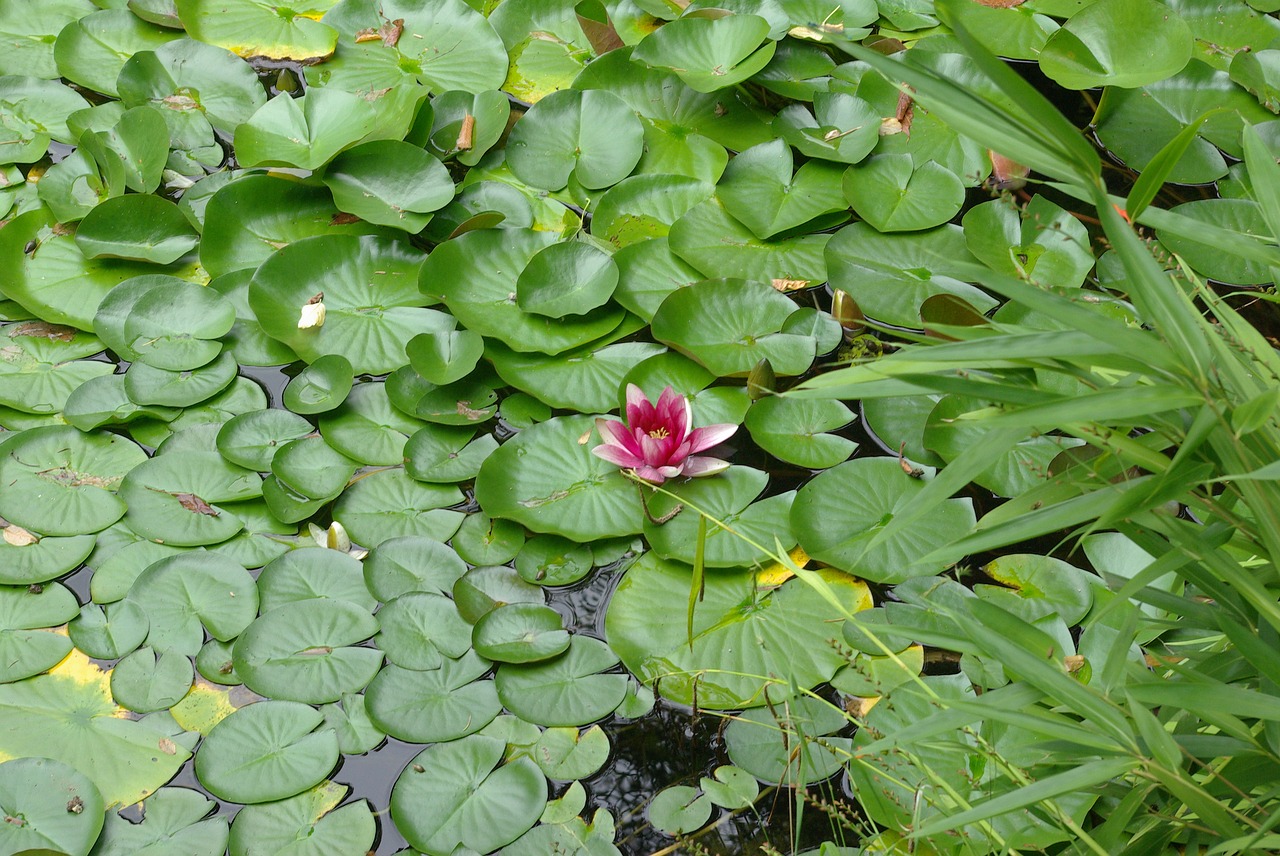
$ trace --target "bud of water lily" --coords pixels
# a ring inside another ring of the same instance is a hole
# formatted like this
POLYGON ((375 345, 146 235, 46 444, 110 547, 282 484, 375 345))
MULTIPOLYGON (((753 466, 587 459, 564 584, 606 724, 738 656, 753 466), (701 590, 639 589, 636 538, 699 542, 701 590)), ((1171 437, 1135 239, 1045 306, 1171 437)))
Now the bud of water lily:
POLYGON ((997 190, 1018 190, 1025 186, 1029 168, 1017 162, 994 151, 988 150, 993 169, 989 184, 997 190))
POLYGON ((848 293, 840 289, 833 289, 832 315, 840 325, 846 336, 851 337, 859 335, 865 331, 865 317, 857 304, 848 293))
POLYGON ((747 388, 749 397, 753 401, 758 400, 774 392, 776 385, 776 374, 770 361, 766 358, 760 360, 750 371, 747 378, 747 388))
POLYGON ((359 548, 353 549, 350 537, 341 523, 333 521, 327 530, 320 527, 313 523, 308 524, 311 537, 320 548, 335 550, 346 553, 358 559, 364 558, 368 551, 359 548))
POLYGON ((320 292, 303 305, 298 323, 298 329, 308 329, 322 327, 325 320, 326 310, 323 302, 324 292, 320 292))

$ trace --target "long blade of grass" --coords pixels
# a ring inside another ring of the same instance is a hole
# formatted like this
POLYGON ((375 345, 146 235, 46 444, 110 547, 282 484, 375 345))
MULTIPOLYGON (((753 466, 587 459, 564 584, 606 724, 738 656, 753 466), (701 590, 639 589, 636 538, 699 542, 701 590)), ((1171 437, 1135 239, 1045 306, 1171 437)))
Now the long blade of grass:
POLYGON ((1148 163, 1131 189, 1126 202, 1126 212, 1131 220, 1136 220, 1150 204, 1167 180, 1173 169, 1196 138, 1200 129, 1208 119, 1217 114, 1227 112, 1227 108, 1216 108, 1206 112, 1189 124, 1162 148, 1148 163))
POLYGON ((692 653, 694 642, 694 620, 696 605, 702 596, 704 583, 705 563, 705 549, 707 530, 706 516, 699 514, 694 561, 692 568, 691 581, 687 609, 687 633, 689 649, 692 653))

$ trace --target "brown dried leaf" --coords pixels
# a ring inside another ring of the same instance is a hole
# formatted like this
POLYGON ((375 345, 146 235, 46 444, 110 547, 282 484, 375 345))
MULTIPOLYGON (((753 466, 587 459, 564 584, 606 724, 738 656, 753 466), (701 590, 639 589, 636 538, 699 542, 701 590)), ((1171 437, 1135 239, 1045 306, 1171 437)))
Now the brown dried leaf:
POLYGON ((158 740, 158 748, 167 755, 176 755, 177 751, 177 745, 169 738, 163 737, 158 740))
POLYGON ((338 213, 331 218, 329 225, 332 226, 348 225, 360 221, 360 218, 352 214, 346 213, 338 213))
POLYGON ((909 138, 914 114, 914 100, 908 93, 902 92, 899 96, 897 107, 894 118, 897 120, 902 132, 909 138))
POLYGON ((191 512, 213 517, 219 516, 220 512, 198 496, 192 493, 175 493, 173 495, 185 509, 191 512))
POLYGON ((1014 8, 1021 5, 1027 0, 973 0, 978 4, 986 6, 990 8, 998 8, 1003 9, 1014 8))
POLYGON ((8 331, 10 338, 21 336, 39 338, 46 338, 52 341, 69 342, 73 340, 77 331, 73 328, 65 326, 52 324, 42 321, 30 321, 12 327, 8 331))
POLYGON ((473 146, 473 141, 475 122, 475 116, 467 112, 464 116, 456 141, 455 148, 460 151, 469 151, 473 146))
POLYGON ((811 284, 809 280, 781 278, 774 278, 771 282, 772 286, 777 290, 784 293, 799 290, 805 288, 811 284))
POLYGON ((40 538, 29 531, 15 524, 11 524, 3 529, 3 540, 11 546, 18 547, 30 546, 39 542, 40 538))

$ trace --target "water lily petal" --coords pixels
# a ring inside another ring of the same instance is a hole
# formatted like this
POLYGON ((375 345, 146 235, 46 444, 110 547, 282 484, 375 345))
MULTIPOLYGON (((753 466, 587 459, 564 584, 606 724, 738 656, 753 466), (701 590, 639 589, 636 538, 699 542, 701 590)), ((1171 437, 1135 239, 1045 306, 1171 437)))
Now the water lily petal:
POLYGON ((596 422, 596 427, 605 443, 615 445, 638 454, 639 450, 637 442, 624 424, 616 421, 599 418, 596 422))
POLYGON ((626 394, 626 423, 634 429, 645 428, 646 434, 648 429, 647 424, 653 421, 654 408, 652 404, 636 384, 628 384, 626 394))
POLYGON ((683 475, 690 477, 701 477, 715 474, 726 470, 730 464, 726 461, 709 457, 701 457, 695 456, 687 459, 683 466, 683 475))
POLYGON ((635 472, 636 476, 645 481, 655 484, 661 484, 667 479, 660 470, 649 466, 641 466, 635 468, 635 472))
POLYGON ((600 444, 591 449, 592 454, 610 463, 623 468, 637 467, 644 464, 644 459, 620 446, 611 444, 600 444))
POLYGON ((690 436, 691 452, 699 452, 713 447, 725 441, 735 433, 738 426, 731 424, 725 423, 706 426, 694 430, 690 436))

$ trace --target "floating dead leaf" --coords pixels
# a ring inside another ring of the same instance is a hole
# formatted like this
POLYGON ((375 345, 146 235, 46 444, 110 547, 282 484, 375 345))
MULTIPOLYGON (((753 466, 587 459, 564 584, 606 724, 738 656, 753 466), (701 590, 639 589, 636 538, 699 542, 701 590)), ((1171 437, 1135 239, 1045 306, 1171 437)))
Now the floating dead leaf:
POLYGON ((14 524, 11 524, 3 529, 3 540, 11 546, 18 547, 30 546, 39 542, 39 537, 27 530, 14 524))
POLYGON ((331 654, 333 650, 330 646, 315 646, 299 652, 299 656, 321 656, 331 654))
POLYGON ((910 461, 905 456, 905 441, 903 441, 898 455, 898 460, 900 467, 906 475, 914 479, 921 479, 924 475, 924 470, 910 461))
POLYGON ((1085 664, 1085 658, 1083 655, 1076 654, 1064 656, 1064 665, 1067 672, 1073 674, 1079 671, 1085 664))
POLYGON ((856 719, 864 719, 881 699, 881 697, 870 697, 864 698, 851 696, 845 700, 844 707, 847 712, 856 719))
POLYGON ((192 493, 175 493, 173 495, 185 509, 191 512, 213 517, 218 517, 220 512, 200 497, 192 493))
POLYGON ((456 412, 461 415, 473 420, 485 418, 488 414, 486 410, 472 408, 469 401, 458 401, 456 407, 456 412))
POLYGON ((56 223, 51 226, 51 233, 56 236, 67 236, 75 234, 75 226, 72 224, 56 223))
MULTIPOLYGON (((619 36, 609 19, 606 11, 601 3, 594 3, 591 15, 584 15, 579 11, 576 17, 583 32, 586 36, 596 56, 601 56, 606 53, 624 46, 624 42, 619 36)), ((578 9, 584 8, 588 4, 579 4, 578 9)))
POLYGON ((386 21, 379 28, 367 28, 359 30, 355 35, 355 42, 359 43, 375 41, 381 41, 386 47, 395 47, 403 33, 404 18, 386 21))
POLYGON ((777 290, 781 292, 790 292, 802 289, 810 285, 810 281, 808 280, 781 278, 774 278, 771 282, 772 286, 777 290))
POLYGON ((455 146, 460 151, 469 151, 473 146, 473 139, 475 123, 475 118, 472 114, 468 113, 464 115, 455 146))
POLYGON ((79 814, 83 813, 84 809, 83 799, 77 795, 69 800, 66 805, 66 809, 68 813, 79 814))
POLYGON ((163 97, 161 100, 164 106, 168 107, 169 109, 186 111, 198 109, 200 105, 198 101, 188 95, 178 94, 163 97))
POLYGON ((909 137, 914 114, 914 101, 911 95, 906 92, 900 92, 894 119, 898 121, 901 131, 909 137))
POLYGON ((1027 0, 973 0, 978 4, 986 6, 990 8, 999 8, 1001 9, 1014 8, 1023 4, 1027 0))
POLYGON ((329 225, 334 226, 348 225, 353 223, 360 222, 360 218, 355 215, 347 213, 338 213, 331 218, 329 225))
POLYGON ((80 473, 65 467, 57 467, 35 473, 40 477, 65 487, 93 486, 113 491, 123 476, 106 479, 89 474, 80 473))
POLYGON ((177 747, 173 740, 166 737, 161 737, 158 742, 158 749, 168 755, 175 755, 177 752, 177 747))
POLYGON ((44 338, 54 341, 69 342, 73 340, 77 331, 73 328, 65 326, 52 324, 42 321, 31 321, 16 325, 8 330, 10 338, 23 337, 44 338))

